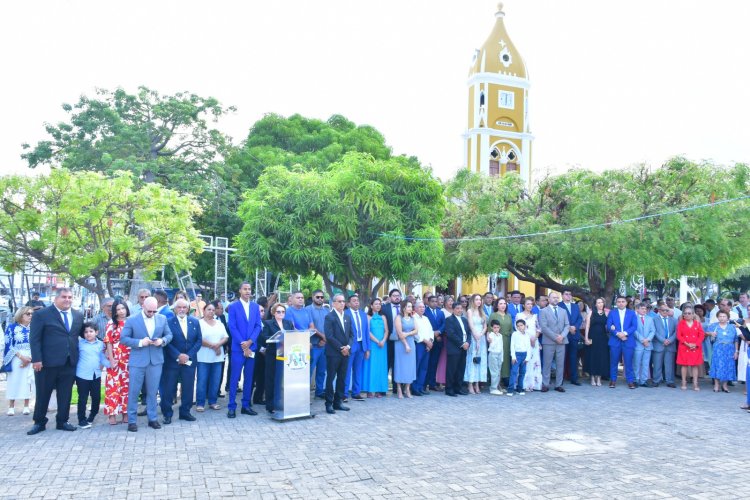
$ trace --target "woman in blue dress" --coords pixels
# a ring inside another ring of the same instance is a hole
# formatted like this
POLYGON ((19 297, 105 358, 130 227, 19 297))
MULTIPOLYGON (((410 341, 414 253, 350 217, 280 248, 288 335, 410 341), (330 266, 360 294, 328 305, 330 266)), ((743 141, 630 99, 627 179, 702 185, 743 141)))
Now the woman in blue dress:
POLYGON ((739 343, 737 330, 734 325, 729 323, 729 315, 723 311, 718 311, 717 316, 718 322, 710 326, 710 330, 707 334, 711 339, 713 345, 709 376, 714 379, 714 392, 719 392, 719 385, 721 381, 722 386, 721 391, 729 393, 728 382, 737 380, 736 375, 735 361, 737 358, 739 343))
POLYGON ((478 294, 474 294, 471 298, 467 316, 471 332, 470 339, 470 346, 467 352, 466 366, 464 376, 464 381, 468 383, 468 392, 471 394, 480 394, 480 389, 479 382, 483 383, 487 382, 487 358, 488 350, 486 337, 487 329, 487 319, 482 306, 482 296, 478 294))
POLYGON ((369 398, 375 397, 380 398, 387 393, 388 389, 387 343, 389 334, 387 324, 382 313, 382 303, 379 298, 375 298, 370 302, 369 315, 370 351, 370 357, 365 360, 363 374, 363 390, 368 393, 369 398))
POLYGON ((413 304, 410 302, 404 302, 401 307, 401 314, 394 319, 394 328, 398 336, 394 346, 394 363, 393 376, 394 380, 397 384, 397 393, 399 399, 403 399, 405 393, 407 398, 411 398, 410 385, 416 378, 416 361, 415 336, 418 332, 418 328, 413 317, 413 304))
POLYGON ((7 373, 6 396, 9 401, 7 415, 11 416, 15 415, 15 406, 16 400, 24 400, 23 415, 30 414, 29 401, 34 389, 34 379, 29 338, 30 334, 30 324, 34 308, 26 306, 18 309, 14 317, 14 321, 8 325, 4 333, 4 344, 3 356, 0 362, 4 365, 11 365, 13 370, 7 373))

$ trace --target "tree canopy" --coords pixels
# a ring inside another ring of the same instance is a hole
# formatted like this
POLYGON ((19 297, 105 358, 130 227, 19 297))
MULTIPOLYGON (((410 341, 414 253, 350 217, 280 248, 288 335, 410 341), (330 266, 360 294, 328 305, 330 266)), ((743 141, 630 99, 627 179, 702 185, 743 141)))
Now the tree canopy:
POLYGON ((385 278, 408 279, 416 266, 437 270, 442 254, 441 241, 409 241, 397 237, 407 235, 439 239, 440 224, 445 208, 441 183, 413 159, 402 157, 378 159, 368 154, 351 152, 345 155, 342 160, 331 165, 328 172, 310 171, 291 171, 282 166, 268 167, 260 177, 256 188, 249 191, 240 209, 240 216, 244 224, 236 243, 241 261, 248 268, 263 266, 284 272, 304 275, 314 271, 323 277, 330 292, 333 286, 343 289, 351 282, 367 300, 379 288, 385 278))
POLYGON ((130 173, 118 172, 109 177, 97 172, 71 172, 65 169, 55 169, 47 176, 14 176, 0 177, 0 192, 2 196, 0 207, 0 267, 17 271, 27 262, 71 277, 73 281, 103 298, 106 290, 113 297, 111 279, 126 277, 137 269, 152 272, 172 263, 180 269, 191 269, 194 256, 201 252, 203 244, 193 226, 193 219, 198 211, 197 205, 191 198, 155 184, 147 184, 137 189, 130 173))
POLYGON ((644 166, 600 172, 577 170, 544 179, 529 194, 515 174, 493 179, 462 171, 446 188, 451 214, 443 228, 444 235, 449 238, 480 237, 475 241, 448 242, 446 266, 454 273, 472 276, 507 269, 526 281, 557 290, 567 287, 590 302, 599 295, 611 299, 617 287, 617 279, 642 274, 648 279, 664 279, 689 274, 725 277, 750 259, 738 241, 743 230, 740 222, 750 215, 750 204, 747 200, 622 224, 618 221, 744 195, 750 188, 750 170, 743 164, 725 167, 674 158, 660 168, 652 170, 644 166), (597 224, 606 225, 578 231, 557 233, 525 238, 485 239, 570 229, 597 224))

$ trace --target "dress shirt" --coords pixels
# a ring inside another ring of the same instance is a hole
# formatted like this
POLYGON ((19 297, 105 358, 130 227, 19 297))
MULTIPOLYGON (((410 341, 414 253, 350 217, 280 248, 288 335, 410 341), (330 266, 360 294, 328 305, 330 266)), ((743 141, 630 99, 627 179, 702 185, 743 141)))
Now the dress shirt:
MULTIPOLYGON (((713 324, 714 323, 718 323, 717 314, 719 310, 718 306, 712 310, 712 314, 709 323, 713 324)), ((738 320, 739 316, 736 311, 734 307, 730 310, 729 317, 730 321, 733 320, 738 320)))
POLYGON ((249 308, 250 303, 248 300, 247 302, 242 299, 239 300, 244 310, 246 318, 249 322, 249 314, 250 306, 249 308))
POLYGON ((618 311, 620 322, 620 332, 624 331, 624 327, 626 311, 628 309, 624 309, 620 310, 618 307, 618 311))
POLYGON ((669 319, 670 318, 659 315, 657 319, 654 321, 659 321, 662 326, 664 330, 664 336, 665 340, 669 340, 670 331, 669 330, 669 319))
POLYGON ((429 339, 434 339, 434 334, 432 329, 432 325, 429 319, 426 315, 421 315, 415 314, 415 323, 418 329, 416 342, 424 342, 429 339))
POLYGON ((345 326, 344 315, 343 310, 340 314, 337 310, 333 310, 337 313, 336 314, 340 321, 342 328, 342 329, 345 333, 345 326))
POLYGON ((178 321, 180 325, 180 327, 184 337, 187 339, 187 317, 182 317, 181 319, 178 315, 178 321))
POLYGON ((353 310, 355 309, 350 309, 350 314, 352 315, 353 327, 354 341, 359 342, 363 340, 362 326, 362 322, 359 309, 353 310))
POLYGON ((64 325, 67 325, 68 332, 69 331, 72 325, 72 309, 69 309, 65 311, 61 310, 60 309, 56 307, 60 315, 61 320, 62 320, 64 325))
POLYGON ((463 333, 463 339, 462 346, 467 340, 467 333, 463 323, 462 318, 464 318, 464 316, 456 316, 457 319, 459 323, 461 329, 463 333))
POLYGON ((79 355, 78 362, 76 366, 76 377, 85 380, 93 380, 101 377, 101 366, 110 367, 110 363, 104 353, 104 343, 97 338, 94 342, 90 342, 80 337, 78 344, 79 350, 79 355))
POLYGON ((511 337, 510 354, 512 359, 516 360, 516 353, 526 353, 528 357, 531 353, 531 347, 530 340, 527 334, 517 330, 513 332, 511 337))
POLYGON ((491 340, 489 347, 489 352, 496 354, 504 354, 503 343, 503 335, 499 331, 496 335, 492 330, 488 335, 491 340))
POLYGON ((155 329, 155 320, 153 317, 149 317, 144 313, 142 313, 142 314, 147 331, 149 338, 153 338, 153 336, 155 329))

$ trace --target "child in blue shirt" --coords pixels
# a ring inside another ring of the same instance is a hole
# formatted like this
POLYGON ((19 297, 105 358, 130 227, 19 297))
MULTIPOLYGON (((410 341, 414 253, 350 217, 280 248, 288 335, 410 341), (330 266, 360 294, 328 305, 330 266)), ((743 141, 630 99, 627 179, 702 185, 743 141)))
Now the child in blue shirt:
POLYGON ((93 421, 99 410, 101 395, 101 371, 103 367, 110 367, 109 361, 105 355, 105 347, 103 342, 97 338, 98 325, 94 322, 87 322, 84 326, 83 338, 79 339, 79 357, 76 369, 76 382, 78 393, 78 413, 79 427, 83 429, 90 428, 93 421), (89 395, 91 399, 91 410, 87 419, 86 415, 86 408, 89 395))

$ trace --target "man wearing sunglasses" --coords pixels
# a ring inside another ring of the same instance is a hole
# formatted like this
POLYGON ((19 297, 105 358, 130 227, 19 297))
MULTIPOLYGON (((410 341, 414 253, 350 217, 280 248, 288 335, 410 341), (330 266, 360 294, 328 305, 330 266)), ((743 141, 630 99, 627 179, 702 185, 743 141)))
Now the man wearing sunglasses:
POLYGON ((324 331, 325 325, 325 318, 332 311, 325 303, 325 296, 323 290, 315 290, 312 294, 313 303, 305 308, 309 313, 312 320, 316 333, 310 337, 311 341, 311 359, 310 372, 311 382, 314 373, 315 379, 315 399, 325 399, 326 365, 326 339, 324 331))

